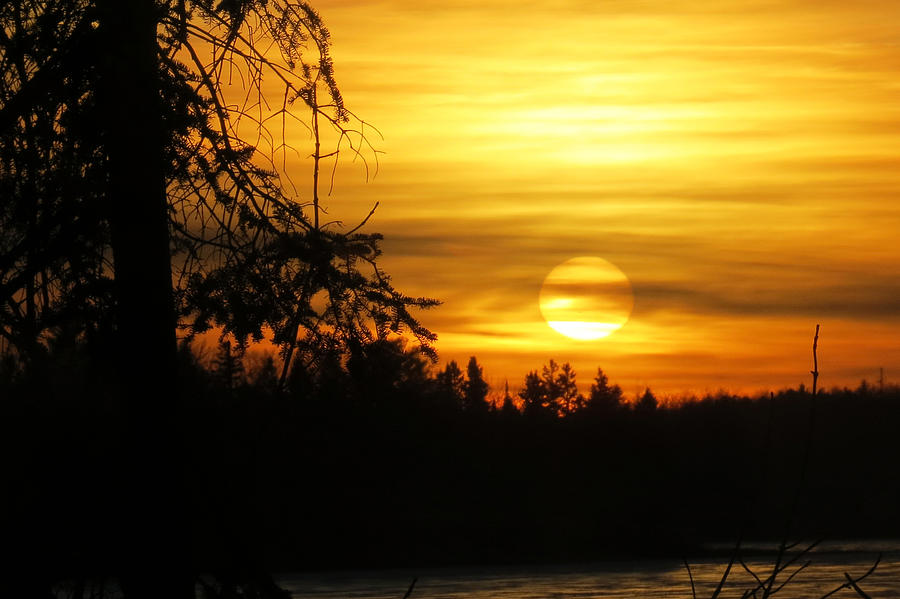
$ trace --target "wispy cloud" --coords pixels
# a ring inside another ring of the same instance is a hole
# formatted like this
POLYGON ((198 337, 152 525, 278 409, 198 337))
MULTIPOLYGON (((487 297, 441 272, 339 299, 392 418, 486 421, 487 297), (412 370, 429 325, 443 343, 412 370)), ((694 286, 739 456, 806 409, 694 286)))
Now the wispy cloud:
POLYGON ((550 357, 575 360, 583 378, 600 362, 627 388, 650 383, 666 390, 797 384, 808 370, 807 339, 815 322, 828 322, 821 346, 849 385, 875 363, 900 372, 895 340, 900 332, 900 200, 900 89, 895 72, 900 60, 899 5, 892 0, 847 3, 829 1, 535 2, 524 5, 506 0, 441 2, 334 0, 319 6, 334 35, 337 74, 348 103, 383 131, 381 171, 373 183, 363 185, 357 164, 340 168, 331 216, 353 222, 381 201, 370 227, 386 234, 384 264, 402 290, 445 300, 422 319, 440 334, 439 349, 448 359, 479 355, 490 377, 515 380, 550 357), (632 321, 605 341, 588 344, 562 338, 542 321, 536 302, 543 278, 557 264, 576 255, 596 255, 612 261, 631 278, 636 297, 632 321))

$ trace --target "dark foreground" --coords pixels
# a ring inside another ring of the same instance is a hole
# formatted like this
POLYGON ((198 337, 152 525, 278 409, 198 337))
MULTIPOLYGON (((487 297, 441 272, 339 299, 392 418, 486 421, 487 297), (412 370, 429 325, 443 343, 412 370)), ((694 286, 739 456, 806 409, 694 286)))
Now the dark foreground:
MULTIPOLYGON (((398 353, 375 369, 343 371, 333 380, 294 377, 289 392, 276 392, 261 374, 237 385, 196 367, 182 369, 183 409, 173 417, 183 438, 180 455, 184 535, 198 570, 284 571, 478 564, 543 563, 697 555, 704 542, 759 538, 886 538, 900 536, 900 479, 895 475, 900 451, 900 393, 895 389, 833 390, 813 398, 801 390, 784 391, 769 398, 713 397, 671 408, 617 404, 588 406, 563 417, 546 413, 465 405, 441 388, 420 363, 398 353)), ((39 381, 7 383, 2 404, 2 453, 7 480, 4 543, 24 562, 55 573, 103 571, 115 558, 122 524, 144 517, 123 508, 116 482, 128 468, 118 406, 83 382, 47 377, 39 381)))
MULTIPOLYGON (((411 596, 434 599, 544 599, 548 597, 615 598, 691 598, 691 581, 683 564, 677 559, 615 561, 549 566, 463 567, 428 569, 398 569, 383 571, 349 571, 282 575, 279 582, 295 596, 310 599, 384 599, 401 597, 413 579, 417 579, 411 596)), ((813 564, 794 578, 778 595, 785 597, 820 597, 845 582, 844 572, 857 577, 870 568, 879 552, 884 556, 876 571, 859 584, 872 597, 900 597, 900 542, 827 542, 812 555, 813 564)), ((697 597, 710 597, 722 576, 727 560, 709 557, 691 559, 691 569, 697 597)), ((724 591, 727 596, 734 596, 755 585, 752 576, 740 567, 729 576, 724 591)), ((758 555, 747 561, 747 565, 761 576, 771 570, 773 555, 758 555)), ((837 592, 836 597, 858 597, 851 589, 837 592)))

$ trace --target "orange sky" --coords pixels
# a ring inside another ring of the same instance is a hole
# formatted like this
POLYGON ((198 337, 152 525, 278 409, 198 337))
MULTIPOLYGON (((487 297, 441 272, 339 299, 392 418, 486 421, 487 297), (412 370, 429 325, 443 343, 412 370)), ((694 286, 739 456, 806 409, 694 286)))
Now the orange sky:
POLYGON ((820 322, 820 383, 827 387, 876 380, 881 366, 888 381, 900 382, 900 36, 900 2, 768 1, 446 1, 437 6, 417 1, 322 0, 315 3, 332 33, 336 73, 348 106, 382 131, 380 173, 367 184, 359 167, 339 168, 336 191, 328 201, 334 219, 359 220, 376 200, 382 202, 368 228, 385 234, 383 265, 403 292, 440 298, 445 304, 421 317, 437 334, 442 361, 477 356, 494 388, 519 387, 525 373, 552 359, 572 362, 585 385, 600 365, 630 395, 648 385, 657 392, 750 390, 810 383, 812 333, 820 322), (542 280, 555 265, 575 256, 599 256, 617 265, 630 279, 636 296, 630 321, 614 335, 595 341, 573 341, 555 332, 542 320, 537 300, 542 280))

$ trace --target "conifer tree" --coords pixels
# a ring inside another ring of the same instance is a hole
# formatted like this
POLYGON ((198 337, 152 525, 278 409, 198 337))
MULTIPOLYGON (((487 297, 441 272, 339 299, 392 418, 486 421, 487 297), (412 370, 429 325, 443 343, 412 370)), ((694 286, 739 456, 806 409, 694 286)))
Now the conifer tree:
POLYGON ((544 390, 544 406, 548 411, 554 415, 558 415, 563 412, 562 395, 559 383, 559 365, 551 358, 548 363, 542 367, 541 378, 544 390))
POLYGON ((648 386, 635 405, 635 411, 643 413, 650 413, 655 411, 658 406, 658 402, 655 396, 648 386))
POLYGON ((224 339, 219 342, 218 350, 213 362, 213 373, 217 382, 224 388, 228 390, 233 390, 242 385, 245 378, 245 371, 243 363, 243 357, 239 350, 235 350, 230 341, 224 339))
POLYGON ((278 386, 278 369, 273 355, 267 354, 258 365, 250 374, 250 380, 253 387, 267 393, 272 393, 276 391, 278 386))
POLYGON ((487 400, 487 395, 490 388, 486 381, 483 378, 483 369, 477 362, 476 356, 471 356, 467 365, 467 379, 465 383, 464 394, 464 405, 466 410, 474 412, 486 412, 489 407, 487 400))
POLYGON ((458 364, 455 360, 450 360, 443 369, 439 371, 435 377, 436 384, 439 392, 450 399, 455 406, 462 406, 466 391, 466 384, 465 377, 458 364))
MULTIPOLYGON (((166 2, 102 0, 30 1, 0 4, 0 71, 0 189, 8 200, 0 209, 0 331, 14 355, 26 360, 38 354, 60 323, 79 323, 83 340, 104 343, 110 331, 125 327, 133 340, 130 318, 174 347, 174 328, 177 321, 190 336, 219 326, 241 344, 270 335, 284 356, 283 380, 296 355, 310 364, 321 357, 319 348, 369 343, 396 333, 410 334, 432 358, 434 335, 418 322, 410 310, 437 305, 435 300, 402 295, 378 265, 381 235, 362 232, 371 213, 348 225, 322 220, 321 172, 331 161, 352 157, 367 166, 378 158, 365 133, 374 130, 347 108, 338 88, 329 51, 330 35, 315 9, 301 0, 255 0, 166 2), (312 133, 311 159, 314 176, 302 191, 282 180, 281 167, 292 149, 280 143, 290 135, 275 123, 304 121, 312 133), (239 105, 229 98, 229 81, 244 81, 239 105), (265 96, 273 82, 281 86, 277 99, 265 96), (134 307, 117 308, 126 296, 134 307)), ((154 351, 174 363, 174 348, 163 351, 161 339, 154 351)))
POLYGON ((507 418, 517 416, 519 412, 510 393, 508 381, 505 381, 504 386, 504 393, 501 404, 500 410, 500 414, 507 418))
POLYGON ((578 393, 575 371, 567 361, 560 368, 559 372, 556 377, 556 389, 559 394, 559 410, 562 415, 569 415, 578 410, 584 405, 584 398, 578 393))
POLYGON ((541 414, 546 412, 546 391, 544 383, 537 371, 532 370, 527 373, 524 382, 524 386, 518 393, 523 403, 523 414, 531 416, 541 414))
POLYGON ((381 235, 362 231, 375 208, 348 225, 324 221, 320 190, 326 161, 355 157, 369 164, 376 155, 365 134, 371 129, 346 108, 335 78, 328 31, 313 6, 302 0, 24 0, 0 3, 0 306, 0 334, 5 352, 27 365, 44 355, 58 330, 78 331, 72 338, 103 355, 116 374, 116 393, 127 419, 125 465, 116 474, 124 511, 132 517, 121 559, 122 589, 127 597, 185 597, 193 594, 193 580, 188 576, 185 486, 179 470, 176 326, 189 337, 218 327, 242 345, 270 334, 285 358, 280 383, 297 359, 310 371, 335 348, 343 357, 398 334, 410 334, 432 358, 435 335, 416 320, 411 310, 437 305, 434 299, 410 297, 396 290, 379 265, 381 235), (312 179, 302 192, 281 176, 288 133, 275 124, 301 119, 312 133, 312 179), (228 97, 228 81, 243 81, 239 103, 228 97))
POLYGON ((587 408, 592 411, 601 412, 610 412, 620 408, 622 404, 622 389, 617 385, 609 385, 609 380, 602 368, 598 367, 596 375, 590 389, 590 393, 587 403, 587 408))

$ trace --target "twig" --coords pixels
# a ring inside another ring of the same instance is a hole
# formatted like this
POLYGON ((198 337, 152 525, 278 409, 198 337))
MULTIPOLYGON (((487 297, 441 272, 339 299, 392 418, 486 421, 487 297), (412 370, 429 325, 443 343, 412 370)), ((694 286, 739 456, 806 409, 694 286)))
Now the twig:
POLYGON ((813 376, 812 389, 812 395, 815 396, 817 391, 817 380, 819 375, 817 363, 817 345, 819 334, 820 325, 818 323, 816 326, 814 339, 812 348, 814 361, 814 369, 810 372, 813 376))
POLYGON ((755 595, 756 590, 764 586, 762 581, 759 577, 753 570, 748 567, 742 558, 739 558, 739 562, 746 572, 750 574, 755 580, 758 586, 752 591, 755 595))
POLYGON ((379 202, 376 201, 373 207, 365 218, 357 225, 348 231, 347 230, 346 236, 354 233, 366 224, 366 223, 371 217, 379 206, 379 202))
POLYGON ((778 592, 785 586, 798 574, 812 563, 811 561, 807 561, 806 563, 801 566, 791 574, 788 577, 779 587, 772 591, 770 595, 774 595, 778 592))
POLYGON ((866 578, 874 572, 879 564, 883 554, 879 554, 871 568, 863 575, 855 579, 851 578, 847 572, 843 573, 849 582, 842 584, 819 598, 820 599, 825 599, 846 588, 851 588, 863 597, 870 599, 868 595, 863 592, 856 584, 866 578))
POLYGON ((415 577, 412 581, 407 590, 403 598, 404 599, 409 599, 412 593, 417 581, 417 577, 415 577))
POLYGON ((686 558, 683 558, 683 562, 688 574, 691 586, 692 596, 693 599, 697 599, 694 582, 690 566, 686 558))
POLYGON ((814 366, 811 372, 813 376, 812 390, 807 437, 798 478, 798 482, 789 511, 783 539, 778 552, 773 572, 763 593, 763 599, 766 599, 771 596, 775 577, 788 566, 781 567, 781 562, 788 547, 787 540, 790 535, 793 519, 796 513, 802 491, 804 486, 809 464, 815 424, 817 381, 819 374, 817 362, 817 348, 820 326, 817 323, 813 343, 813 354, 814 366))
MULTIPOLYGON (((777 564, 772 573, 752 591, 763 590, 763 597, 767 597, 777 592, 780 588, 773 591, 771 589, 777 576, 792 565, 795 562, 808 553, 823 541, 820 539, 815 541, 782 564, 780 560, 784 558, 784 553, 780 553, 777 564)), ((782 544, 780 548, 787 549, 787 544, 782 544)), ((790 547, 795 547, 798 543, 792 543, 790 547)))
POLYGON ((718 597, 722 590, 739 552, 742 540, 739 538, 736 544, 730 560, 717 587, 711 597, 711 599, 715 599, 718 597))
MULTIPOLYGON (((782 541, 779 546, 778 551, 771 575, 766 580, 762 595, 763 599, 767 599, 771 594, 772 588, 779 573, 783 571, 788 566, 786 565, 782 566, 781 562, 786 551, 786 538, 789 533, 792 518, 789 516, 786 528, 785 540, 782 541)), ((793 514, 793 508, 790 513, 793 514)))
POLYGON ((856 582, 849 574, 845 572, 844 575, 848 582, 851 588, 859 595, 865 599, 871 599, 871 597, 863 591, 860 588, 856 583, 856 582))

